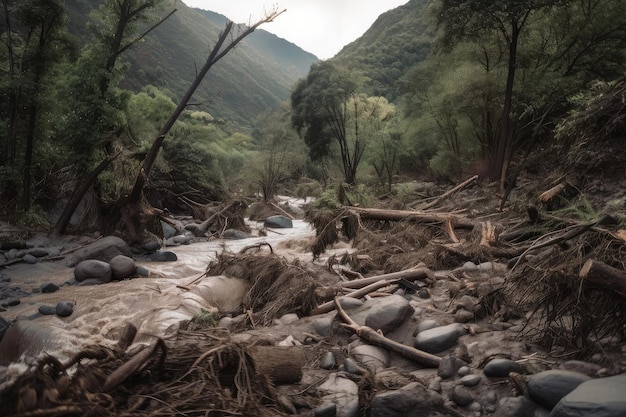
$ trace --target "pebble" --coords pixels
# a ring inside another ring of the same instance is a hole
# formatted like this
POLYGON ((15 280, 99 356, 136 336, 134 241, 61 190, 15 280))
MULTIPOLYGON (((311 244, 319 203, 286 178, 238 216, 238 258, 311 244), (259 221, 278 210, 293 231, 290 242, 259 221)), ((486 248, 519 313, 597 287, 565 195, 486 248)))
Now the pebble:
POLYGON ((109 263, 111 270, 112 278, 116 280, 122 280, 130 277, 134 274, 136 270, 136 266, 135 262, 132 258, 122 255, 118 255, 113 257, 109 263))
POLYGON ((386 417, 427 416, 444 415, 443 402, 441 395, 434 391, 425 388, 420 384, 416 382, 412 382, 399 389, 378 393, 374 397, 371 402, 370 412, 369 417, 386 417))
POLYGON ((42 248, 36 248, 29 250, 28 254, 29 254, 37 258, 41 258, 49 255, 49 252, 46 250, 42 248))
POLYGON ((456 385, 450 394, 450 398, 453 402, 462 407, 465 407, 469 405, 474 401, 473 396, 471 391, 464 387, 460 385, 456 385))
POLYGON ((332 352, 326 352, 323 356, 321 361, 320 364, 320 368, 328 370, 332 369, 336 367, 336 363, 335 358, 332 352))
POLYGON ((9 298, 6 303, 8 307, 15 306, 16 306, 20 304, 21 302, 19 298, 9 298))
POLYGON ((458 369, 457 374, 462 377, 468 375, 471 371, 469 367, 467 366, 462 366, 458 369))
POLYGON ((501 377, 508 377, 509 373, 512 372, 523 374, 525 373, 521 366, 517 363, 509 359, 501 358, 493 359, 486 364, 483 370, 484 374, 488 377, 496 378, 501 377))
POLYGON ((452 355, 447 355, 441 359, 437 373, 443 380, 451 378, 456 375, 458 370, 464 365, 463 361, 452 355))
POLYGON ((53 293, 59 290, 59 286, 53 283, 45 283, 47 284, 43 284, 40 289, 41 293, 53 293))
POLYGON ((480 375, 476 374, 471 374, 463 376, 460 380, 461 384, 467 387, 472 387, 477 386, 480 382, 482 378, 480 375))
POLYGON ((77 281, 83 281, 87 279, 94 278, 106 282, 110 281, 112 275, 111 266, 106 262, 94 259, 88 259, 77 264, 74 270, 74 276, 77 281))
POLYGON ((355 346, 351 351, 352 356, 359 362, 371 370, 376 371, 389 367, 390 357, 389 351, 385 349, 375 346, 362 344, 364 345, 355 346))
POLYGON ((168 251, 158 251, 151 253, 148 257, 151 261, 158 262, 173 262, 178 260, 177 256, 174 252, 168 251))
POLYGON ((344 361, 344 367, 347 372, 351 374, 358 375, 362 375, 363 371, 357 363, 356 361, 351 358, 346 358, 344 361))

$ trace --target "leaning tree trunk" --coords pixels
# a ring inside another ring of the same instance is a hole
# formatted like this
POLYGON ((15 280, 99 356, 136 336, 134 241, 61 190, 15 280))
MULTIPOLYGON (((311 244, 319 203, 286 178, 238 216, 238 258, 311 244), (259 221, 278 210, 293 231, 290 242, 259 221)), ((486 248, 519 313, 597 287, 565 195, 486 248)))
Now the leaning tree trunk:
POLYGON ((270 22, 286 10, 279 12, 275 10, 262 19, 248 28, 224 47, 225 43, 233 28, 233 22, 228 22, 200 71, 168 120, 159 132, 144 160, 131 193, 119 204, 120 209, 114 215, 113 226, 122 228, 119 230, 129 242, 139 241, 147 219, 145 214, 151 210, 145 210, 143 203, 143 190, 159 151, 162 146, 166 136, 186 107, 189 101, 199 85, 212 66, 220 60, 240 43, 244 38, 250 34, 263 23, 270 22))

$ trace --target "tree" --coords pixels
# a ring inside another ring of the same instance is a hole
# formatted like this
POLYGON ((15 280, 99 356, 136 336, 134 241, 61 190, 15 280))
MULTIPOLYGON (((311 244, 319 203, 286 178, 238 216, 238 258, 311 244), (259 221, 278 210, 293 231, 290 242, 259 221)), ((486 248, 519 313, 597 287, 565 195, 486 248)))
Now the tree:
POLYGON ((166 122, 157 135, 144 159, 130 194, 121 197, 117 204, 112 216, 113 220, 108 224, 113 228, 117 227, 119 231, 123 233, 129 242, 140 241, 147 221, 155 216, 153 211, 143 206, 143 189, 150 174, 159 152, 165 140, 166 136, 185 109, 194 93, 210 69, 230 52, 247 36, 253 32, 261 25, 272 21, 285 11, 275 9, 267 13, 265 17, 254 24, 243 29, 241 33, 235 36, 232 32, 234 26, 233 22, 228 21, 202 67, 188 89, 166 122))
POLYGON ((323 61, 312 65, 307 78, 299 81, 291 95, 292 117, 292 123, 309 148, 310 155, 313 160, 318 160, 331 155, 331 144, 335 142, 339 149, 340 162, 345 182, 350 185, 355 185, 357 170, 365 149, 366 141, 359 129, 358 114, 362 109, 363 100, 357 99, 359 83, 354 74, 343 68, 337 67, 329 61, 323 61))
POLYGON ((496 33, 503 45, 506 56, 507 68, 502 107, 498 133, 487 148, 487 161, 491 178, 499 181, 500 192, 504 192, 509 165, 514 151, 518 116, 515 112, 513 106, 515 77, 518 66, 518 46, 531 14, 558 3, 560 0, 506 0, 495 2, 488 0, 442 0, 435 12, 444 31, 442 40, 445 45, 455 44, 464 39, 478 41, 493 37, 496 33))
POLYGON ((266 116, 260 117, 262 121, 257 136, 259 150, 255 157, 250 161, 250 176, 254 184, 261 188, 264 202, 270 202, 275 197, 282 182, 301 173, 302 167, 306 165, 306 147, 291 125, 289 108, 282 108, 266 116))
MULTIPOLYGON (((52 67, 64 57, 69 43, 64 20, 64 8, 59 0, 28 0, 13 4, 7 0, 3 0, 4 23, 6 55, 6 66, 8 82, 6 86, 7 104, 2 113, 6 115, 7 129, 3 136, 3 153, 0 163, 15 176, 21 166, 21 208, 27 211, 31 208, 32 198, 32 173, 37 142, 45 134, 41 116, 45 109, 44 105, 48 84, 46 78, 52 67)), ((4 186, 3 194, 6 200, 8 188, 13 188, 13 195, 18 191, 14 181, 12 185, 4 186)))
POLYGON ((98 177, 116 157, 118 153, 112 151, 111 141, 120 135, 124 128, 120 118, 120 112, 124 110, 129 97, 128 93, 118 91, 115 87, 122 75, 117 61, 121 54, 136 44, 173 14, 176 8, 162 18, 155 18, 153 12, 164 0, 106 0, 94 14, 89 26, 97 40, 96 44, 87 48, 75 67, 63 91, 70 97, 70 106, 59 130, 60 134, 68 136, 75 159, 77 176, 85 179, 79 181, 55 226, 55 234, 64 233, 74 212, 85 195, 98 177), (102 160, 93 171, 88 172, 92 160, 98 150, 104 153, 102 160), (157 22, 140 34, 137 34, 137 23, 148 23, 155 20, 157 22))

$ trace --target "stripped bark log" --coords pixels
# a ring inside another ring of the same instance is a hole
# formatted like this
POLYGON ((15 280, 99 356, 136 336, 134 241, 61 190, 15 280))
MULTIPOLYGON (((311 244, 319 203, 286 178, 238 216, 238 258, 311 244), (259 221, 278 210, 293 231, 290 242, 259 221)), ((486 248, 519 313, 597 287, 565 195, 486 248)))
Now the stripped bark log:
POLYGON ((476 181, 479 177, 477 174, 467 180, 459 184, 450 190, 441 195, 431 202, 420 208, 423 210, 430 208, 438 204, 439 202, 453 194, 463 189, 471 184, 476 181))
MULTIPOLYGON (((403 271, 345 282, 340 283, 340 287, 347 289, 360 288, 357 290, 344 295, 345 297, 360 298, 379 289, 389 285, 392 285, 401 279, 411 282, 420 279, 435 279, 434 273, 427 268, 418 268, 416 269, 403 271)), ((330 301, 320 305, 309 313, 311 315, 317 315, 326 313, 332 311, 335 307, 335 301, 330 301)))
POLYGON ((433 368, 438 368, 441 358, 437 356, 397 342, 387 338, 373 329, 367 326, 361 326, 349 317, 340 304, 338 298, 335 298, 334 302, 339 316, 344 322, 342 326, 352 331, 359 337, 372 344, 386 349, 400 355, 405 358, 419 363, 425 366, 433 368))
POLYGON ((605 290, 608 290, 621 297, 626 299, 626 272, 610 266, 601 262, 592 259, 588 259, 579 272, 579 277, 591 284, 605 290))

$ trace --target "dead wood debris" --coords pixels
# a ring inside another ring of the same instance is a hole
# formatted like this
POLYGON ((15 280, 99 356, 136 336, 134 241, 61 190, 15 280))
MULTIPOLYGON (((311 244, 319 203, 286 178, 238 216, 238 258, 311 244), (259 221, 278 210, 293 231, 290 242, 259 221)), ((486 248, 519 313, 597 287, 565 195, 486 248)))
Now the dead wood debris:
POLYGON ((283 258, 272 253, 249 253, 251 249, 259 249, 265 245, 259 245, 252 247, 248 247, 238 254, 224 252, 207 266, 206 276, 225 275, 248 281, 252 285, 243 299, 242 306, 243 311, 250 311, 256 325, 267 325, 274 319, 288 313, 296 313, 300 315, 307 315, 317 304, 320 298, 317 291, 321 286, 312 273, 297 261, 289 262, 283 258))
POLYGON ((294 350, 273 352, 274 347, 264 347, 254 341, 244 345, 230 341, 228 334, 182 333, 178 339, 165 344, 163 340, 157 339, 138 353, 131 355, 128 351, 119 349, 126 344, 121 342, 115 349, 98 346, 85 349, 65 364, 50 356, 43 358, 35 368, 23 374, 11 385, 0 390, 0 414, 4 416, 95 416, 102 417, 125 416, 218 416, 241 415, 272 417, 289 415, 282 407, 272 383, 266 375, 272 361, 282 366, 275 374, 290 381, 301 376, 302 354, 294 350))

